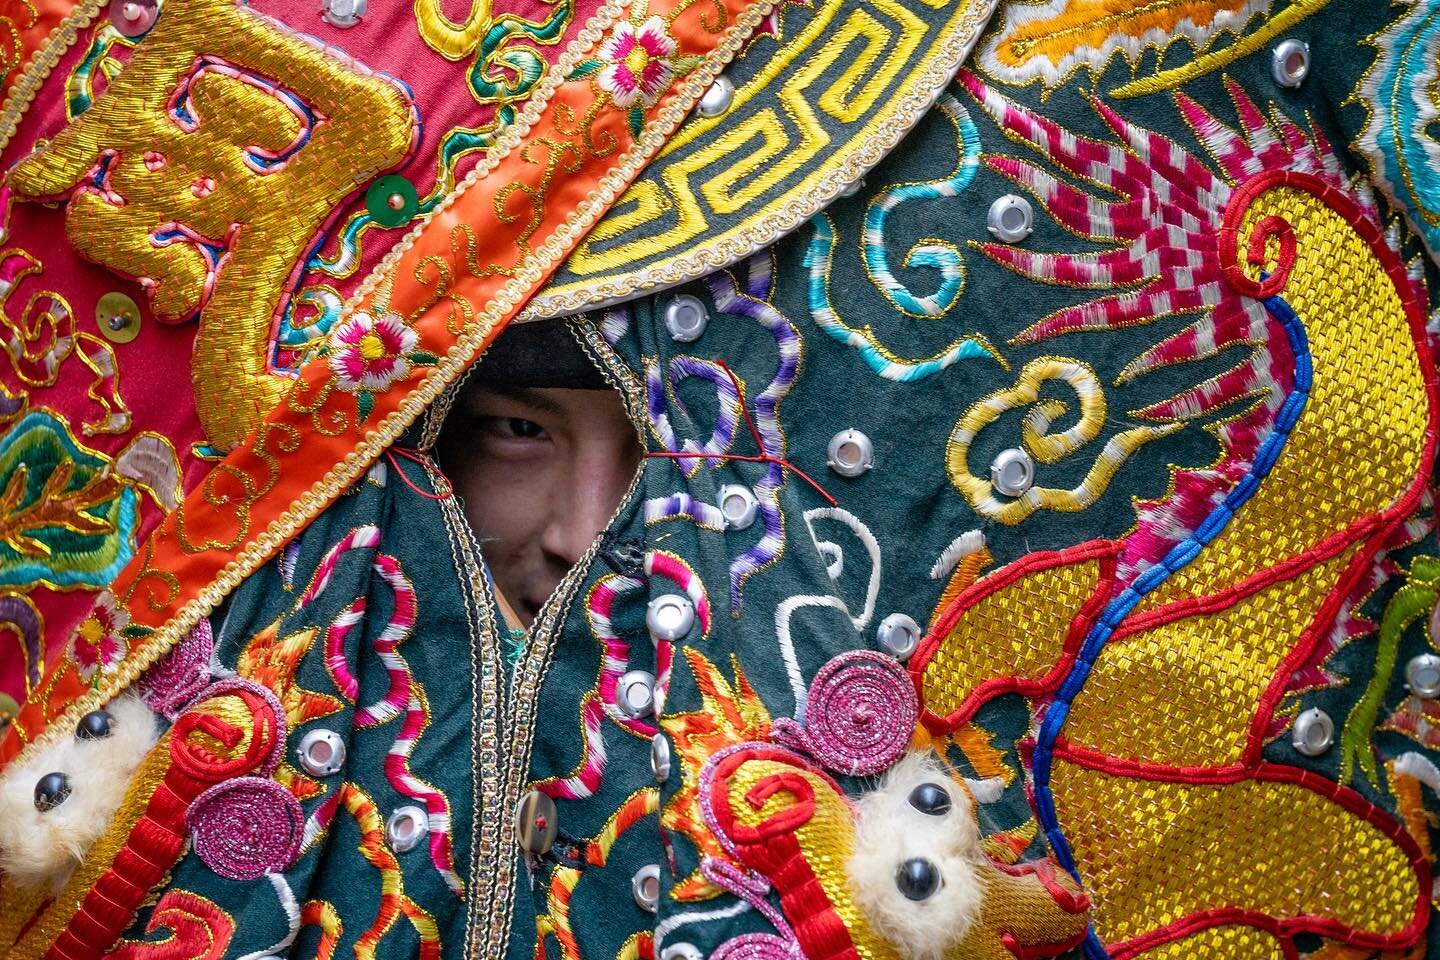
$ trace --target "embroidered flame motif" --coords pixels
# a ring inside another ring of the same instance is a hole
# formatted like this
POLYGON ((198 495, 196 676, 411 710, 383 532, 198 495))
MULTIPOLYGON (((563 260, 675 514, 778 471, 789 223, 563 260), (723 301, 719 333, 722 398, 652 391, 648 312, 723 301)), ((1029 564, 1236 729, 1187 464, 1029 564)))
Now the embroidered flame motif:
MULTIPOLYGON (((285 711, 287 727, 293 730, 306 723, 338 712, 343 705, 339 698, 301 688, 296 675, 301 662, 313 645, 319 633, 319 627, 309 627, 281 636, 278 620, 256 634, 238 659, 237 668, 239 675, 263 685, 275 693, 285 711)), ((302 800, 318 795, 325 789, 320 783, 302 774, 287 761, 282 763, 275 776, 302 800)))
MULTIPOLYGON (((683 786, 666 805, 661 818, 662 827, 689 836, 702 856, 730 859, 701 818, 698 775, 706 760, 725 747, 744 742, 768 740, 772 720, 764 704, 751 686, 737 659, 731 656, 735 682, 731 687, 717 667, 694 648, 683 649, 702 697, 702 709, 689 713, 662 716, 661 727, 671 736, 682 763, 683 786)), ((697 900, 715 896, 721 891, 701 876, 699 869, 672 887, 672 896, 678 900, 697 900)))
POLYGON ((170 931, 170 936, 159 940, 124 940, 105 956, 117 960, 216 960, 223 957, 236 928, 235 919, 216 903, 196 893, 171 888, 161 896, 150 916, 145 932, 152 935, 162 930, 170 931))
MULTIPOLYGON (((1089 254, 1047 254, 994 243, 981 246, 986 255, 1032 280, 1119 292, 1057 310, 1014 337, 1015 342, 1036 343, 1077 332, 1131 328, 1177 314, 1200 313, 1192 324, 1134 357, 1119 376, 1122 384, 1175 364, 1208 360, 1232 348, 1249 347, 1239 364, 1169 399, 1133 413, 1159 423, 1198 419, 1239 403, 1243 408, 1210 429, 1227 453, 1215 466, 1177 471, 1169 497, 1141 504, 1141 529, 1127 539, 1120 569, 1122 578, 1144 569, 1189 534, 1229 490, 1246 475, 1294 385, 1295 358, 1284 329, 1257 298, 1242 295, 1228 286, 1219 243, 1225 211, 1237 190, 1167 140, 1131 124, 1101 102, 1095 107, 1125 146, 1081 140, 1069 151, 1062 144, 1070 134, 1051 121, 1026 113, 968 75, 962 81, 998 121, 1078 177, 1091 179, 1118 198, 1112 200, 1088 194, 1026 160, 1008 156, 987 156, 986 164, 1036 195, 1061 225, 1111 249, 1089 254)), ((1228 85, 1245 132, 1231 131, 1182 94, 1176 99, 1227 175, 1238 179, 1264 168, 1303 171, 1341 190, 1345 174, 1318 132, 1313 140, 1287 119, 1274 128, 1233 82, 1228 85)))
POLYGON ((1183 35, 1200 46, 1226 29, 1235 33, 1247 20, 1271 6, 1267 0, 1125 0, 1062 0, 1034 5, 1010 5, 1002 27, 986 46, 987 53, 1017 77, 1045 77, 1053 86, 1083 63, 1100 69, 1113 56, 1122 54, 1136 62, 1148 45, 1163 48, 1183 35))
POLYGON ((1280 12, 1271 14, 1275 0, 1036 0, 1005 5, 1000 24, 982 47, 978 59, 988 74, 1008 83, 1027 84, 1040 80, 1047 90, 1060 86, 1077 70, 1087 66, 1098 77, 1114 57, 1123 56, 1133 71, 1151 48, 1159 51, 1161 61, 1174 42, 1185 39, 1197 55, 1191 60, 1126 85, 1117 94, 1136 95, 1168 88, 1219 68, 1257 50, 1284 31, 1328 4, 1331 0, 1294 0, 1280 12), (1210 48, 1226 33, 1236 37, 1233 43, 1216 51, 1210 48), (1264 24, 1247 35, 1244 29, 1262 15, 1264 24))
POLYGON ((1230 958, 1293 954, 1300 931, 1369 950, 1403 948, 1418 941, 1429 912, 1431 862, 1404 825, 1348 788, 1310 770, 1268 760, 1263 752, 1280 704, 1296 684, 1314 681, 1325 653, 1353 631, 1348 610, 1366 594, 1386 550, 1415 537, 1434 458, 1436 397, 1425 324, 1424 291, 1398 254, 1399 232, 1385 229, 1367 185, 1350 180, 1320 133, 1261 109, 1228 80, 1238 128, 1179 94, 1176 105, 1214 165, 1095 103, 1114 140, 1085 139, 1012 103, 967 73, 960 80, 1007 134, 1063 172, 1058 177, 1031 161, 997 155, 986 162, 1033 193, 1060 225, 1107 246, 1090 254, 1050 254, 989 246, 985 253, 1031 280, 1111 292, 1048 315, 1016 338, 1034 342, 1074 332, 1134 328, 1186 313, 1199 318, 1133 359, 1123 377, 1239 351, 1239 365, 1136 415, 1163 420, 1190 419, 1237 405, 1241 411, 1212 429, 1224 448, 1215 466, 1177 471, 1169 497, 1138 505, 1138 527, 1124 538, 1025 557, 963 591, 910 662, 928 700, 924 721, 933 734, 947 734, 987 699, 1008 688, 1051 703, 1037 718, 1032 779, 1037 818, 1060 862, 1076 870, 1093 897, 1093 932, 1114 960, 1150 953, 1230 958), (930 692, 954 687, 955 645, 972 618, 1004 602, 1022 625, 1027 677, 972 678, 964 707, 939 716, 930 692), (1077 583, 1068 599, 1036 588, 1040 580, 1077 583), (1098 562, 1102 573, 1092 594, 1080 574, 1098 562))

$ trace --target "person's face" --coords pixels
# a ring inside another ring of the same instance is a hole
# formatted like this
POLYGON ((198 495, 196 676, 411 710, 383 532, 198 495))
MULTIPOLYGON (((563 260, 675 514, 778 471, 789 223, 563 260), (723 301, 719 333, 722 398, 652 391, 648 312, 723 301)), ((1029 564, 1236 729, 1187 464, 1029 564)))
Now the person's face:
POLYGON ((448 417, 439 445, 440 463, 464 500, 467 519, 482 543, 482 552, 500 592, 528 627, 542 605, 606 525, 632 481, 641 452, 635 429, 626 415, 619 395, 613 390, 545 388, 488 388, 481 382, 465 390, 448 417))

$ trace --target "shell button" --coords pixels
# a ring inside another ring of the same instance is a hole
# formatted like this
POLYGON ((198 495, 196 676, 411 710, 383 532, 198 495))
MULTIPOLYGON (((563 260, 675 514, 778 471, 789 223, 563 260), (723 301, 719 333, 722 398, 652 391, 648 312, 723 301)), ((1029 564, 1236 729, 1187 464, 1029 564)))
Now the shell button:
POLYGON ((841 431, 832 437, 827 448, 827 466, 836 473, 845 477, 858 477, 873 468, 874 458, 873 443, 867 435, 853 428, 841 431))
POLYGON ((651 742, 650 762, 653 776, 657 782, 664 782, 669 779, 672 766, 671 749, 668 741, 663 733, 657 733, 652 737, 651 742))
POLYGON ((990 233, 1004 243, 1015 244, 1024 240, 1033 232, 1034 216, 1032 206, 1026 198, 1015 194, 1007 194, 1000 197, 993 202, 987 214, 987 227, 990 233))
POLYGON ((877 628, 877 641, 882 648, 900 660, 906 660, 914 653, 920 638, 920 627, 914 619, 903 613, 893 613, 884 618, 877 628))
POLYGON ((1308 43, 1290 37, 1278 43, 1272 50, 1272 76, 1279 86, 1291 89, 1300 87, 1309 73, 1311 55, 1308 43))
POLYGON ((1334 742, 1334 722, 1326 712, 1318 708, 1312 708, 1301 713, 1294 722, 1292 730, 1292 744, 1296 751, 1306 756, 1317 757, 1326 752, 1334 742))
POLYGON ((649 602, 646 615, 647 628, 652 637, 658 640, 677 640, 688 634, 695 622, 696 616, 694 604, 688 595, 680 594, 665 594, 656 597, 649 602))
POLYGON ((656 679, 653 674, 642 670, 632 670, 621 676, 616 693, 616 705, 625 716, 634 719, 639 719, 652 715, 655 709, 655 685, 656 679))
POLYGON ((704 303, 695 296, 687 294, 679 294, 670 299, 664 310, 664 322, 667 330, 675 341, 688 343, 698 340, 703 334, 708 323, 708 314, 704 303))
POLYGON ((297 749, 297 753, 300 764, 307 774, 317 777, 327 777, 341 770, 345 763, 347 749, 344 740, 334 731, 322 728, 310 731, 304 735, 297 749))
POLYGON ((387 820, 386 829, 387 839, 392 849, 397 853, 403 854, 417 847, 429 832, 428 814, 424 809, 415 805, 405 805, 394 810, 387 820))
POLYGON ((730 109, 736 92, 733 82, 723 75, 718 76, 702 96, 697 106, 698 113, 704 117, 711 118, 721 115, 730 109))
POLYGON ((658 908, 660 889, 660 867, 656 864, 649 864, 640 868, 632 878, 632 892, 636 903, 644 910, 650 913, 656 913, 658 908))
POLYGON ((552 798, 540 791, 532 789, 526 793, 517 806, 515 817, 515 831, 518 844, 528 854, 538 857, 547 853, 554 844, 558 834, 557 809, 552 798))

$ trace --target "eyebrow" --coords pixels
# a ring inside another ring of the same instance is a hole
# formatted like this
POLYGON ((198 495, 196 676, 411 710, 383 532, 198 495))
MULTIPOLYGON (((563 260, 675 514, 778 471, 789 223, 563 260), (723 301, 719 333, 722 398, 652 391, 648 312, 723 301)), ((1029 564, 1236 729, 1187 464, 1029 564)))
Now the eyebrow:
POLYGON ((556 416, 563 416, 565 412, 561 405, 549 397, 539 388, 525 387, 500 384, 486 384, 482 382, 476 385, 475 393, 487 393, 516 401, 535 410, 556 416))

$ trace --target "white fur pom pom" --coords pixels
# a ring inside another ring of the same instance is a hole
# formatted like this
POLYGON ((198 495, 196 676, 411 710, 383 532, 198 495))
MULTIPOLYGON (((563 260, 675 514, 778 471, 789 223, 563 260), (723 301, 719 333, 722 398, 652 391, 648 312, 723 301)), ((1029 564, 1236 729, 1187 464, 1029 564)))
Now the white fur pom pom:
POLYGON ((69 734, 20 765, 10 766, 0 778, 0 871, 20 887, 59 889, 96 839, 102 835, 123 798, 131 775, 157 739, 155 716, 136 696, 123 696, 105 707, 114 719, 109 737, 87 740, 69 734), (61 803, 43 813, 35 808, 34 794, 37 781, 53 771, 67 776, 71 794, 61 803))
POLYGON ((853 896, 872 928, 894 945, 898 953, 909 960, 939 960, 963 939, 979 915, 983 894, 977 875, 984 857, 970 799, 959 783, 935 764, 929 753, 910 753, 889 771, 880 787, 859 799, 854 853, 847 865, 853 896), (923 899, 910 899, 896 882, 908 860, 926 860, 939 872, 939 888, 923 899), (928 806, 932 812, 924 812, 909 800, 916 788, 928 784, 945 792, 943 798, 930 789, 929 798, 949 801, 928 806))

